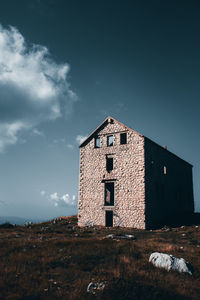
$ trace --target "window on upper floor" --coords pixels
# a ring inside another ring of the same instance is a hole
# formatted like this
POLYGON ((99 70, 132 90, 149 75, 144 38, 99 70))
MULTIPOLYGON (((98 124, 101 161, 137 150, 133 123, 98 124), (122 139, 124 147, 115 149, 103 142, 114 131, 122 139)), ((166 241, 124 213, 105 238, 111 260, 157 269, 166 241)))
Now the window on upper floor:
POLYGON ((120 136, 120 144, 127 144, 127 133, 121 133, 120 136))
POLYGON ((101 146, 101 141, 100 137, 96 137, 95 140, 95 148, 100 148, 101 146))
POLYGON ((113 146, 114 136, 112 135, 108 136, 107 137, 107 146, 113 146))
POLYGON ((106 157, 106 168, 107 172, 111 172, 113 169, 113 158, 111 157, 106 157))

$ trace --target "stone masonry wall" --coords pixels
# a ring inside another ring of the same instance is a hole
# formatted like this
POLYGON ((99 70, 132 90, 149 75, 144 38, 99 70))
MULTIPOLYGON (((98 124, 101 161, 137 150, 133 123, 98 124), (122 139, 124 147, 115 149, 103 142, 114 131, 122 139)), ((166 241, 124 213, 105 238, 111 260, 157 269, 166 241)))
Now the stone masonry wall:
POLYGON ((84 144, 80 148, 79 202, 78 223, 79 226, 101 225, 105 227, 105 210, 113 210, 113 226, 133 227, 140 228, 145 228, 145 184, 144 137, 120 123, 114 120, 114 123, 105 122, 103 126, 84 144), (114 183, 114 206, 104 206, 105 181, 111 179, 114 183), (109 153, 114 159, 114 168, 109 174, 106 170, 106 157, 109 153), (127 132, 127 144, 120 145, 120 133, 127 132), (107 147, 107 136, 114 134, 114 146, 107 147), (101 148, 94 148, 94 137, 97 136, 101 138, 101 148))

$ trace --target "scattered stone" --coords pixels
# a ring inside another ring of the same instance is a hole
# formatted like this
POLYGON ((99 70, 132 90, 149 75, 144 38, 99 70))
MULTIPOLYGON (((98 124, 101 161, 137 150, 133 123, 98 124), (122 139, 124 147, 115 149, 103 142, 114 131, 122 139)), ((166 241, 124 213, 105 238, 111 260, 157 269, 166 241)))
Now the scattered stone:
POLYGON ((28 226, 33 225, 33 222, 29 221, 28 221, 23 224, 26 226, 28 226))
POLYGON ((87 288, 87 292, 93 294, 95 294, 97 290, 103 290, 105 287, 105 283, 103 282, 98 283, 90 282, 87 288))
POLYGON ((125 236, 124 234, 125 238, 130 239, 135 239, 135 237, 131 234, 125 234, 125 236))
POLYGON ((163 253, 162 253, 155 252, 150 255, 149 262, 151 262, 155 267, 162 268, 166 269, 167 271, 176 270, 179 272, 183 272, 192 275, 191 268, 188 262, 185 261, 185 259, 181 258, 180 259, 171 255, 170 255, 163 253))
POLYGON ((110 234, 106 235, 106 238, 113 238, 115 236, 113 234, 110 234))
POLYGON ((48 232, 49 228, 47 225, 46 227, 42 227, 41 230, 42 231, 46 232, 47 230, 48 232))
POLYGON ((117 235, 111 234, 107 234, 105 238, 108 238, 116 240, 126 239, 131 240, 135 240, 135 237, 131 234, 117 235))
MULTIPOLYGON (((161 231, 163 231, 167 232, 171 230, 168 226, 165 225, 163 228, 161 228, 161 231)), ((160 230, 156 230, 159 231, 160 231, 160 230)))

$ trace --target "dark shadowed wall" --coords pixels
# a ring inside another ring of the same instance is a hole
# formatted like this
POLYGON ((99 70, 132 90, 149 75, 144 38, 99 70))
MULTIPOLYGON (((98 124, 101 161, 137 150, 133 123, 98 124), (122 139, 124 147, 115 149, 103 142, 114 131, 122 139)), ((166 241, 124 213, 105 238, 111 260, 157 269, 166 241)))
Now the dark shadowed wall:
POLYGON ((149 139, 145 137, 145 187, 146 209, 146 227, 149 228, 165 225, 170 225, 183 223, 187 222, 194 210, 193 186, 192 173, 192 165, 191 165, 178 157, 164 148, 158 145, 149 139))

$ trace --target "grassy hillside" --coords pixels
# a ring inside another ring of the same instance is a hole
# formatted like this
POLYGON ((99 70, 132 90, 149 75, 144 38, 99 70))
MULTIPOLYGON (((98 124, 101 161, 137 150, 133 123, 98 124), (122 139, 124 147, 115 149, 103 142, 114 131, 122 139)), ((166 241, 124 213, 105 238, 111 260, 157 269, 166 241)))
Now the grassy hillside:
POLYGON ((8 226, 0 226, 0 299, 75 299, 79 300, 86 299, 139 299, 143 300, 162 299, 179 299, 183 300, 190 299, 200 300, 200 226, 188 226, 177 228, 164 228, 160 230, 146 231, 133 229, 107 228, 78 228, 76 216, 66 218, 66 219, 31 225, 27 227, 21 226, 6 228, 8 226), (150 254, 155 251, 168 253, 185 259, 191 263, 194 269, 192 276, 178 273, 174 271, 170 272, 153 267, 148 261, 150 254), (105 286, 104 290, 98 290, 93 294, 87 293, 87 286, 91 282, 104 282, 105 286), (105 238, 110 234, 121 235, 125 233, 134 234, 135 240, 105 238))

